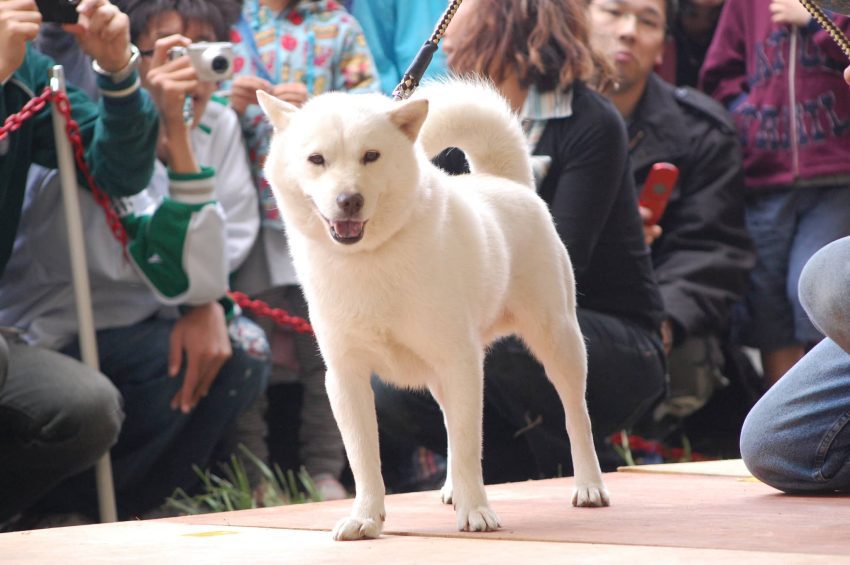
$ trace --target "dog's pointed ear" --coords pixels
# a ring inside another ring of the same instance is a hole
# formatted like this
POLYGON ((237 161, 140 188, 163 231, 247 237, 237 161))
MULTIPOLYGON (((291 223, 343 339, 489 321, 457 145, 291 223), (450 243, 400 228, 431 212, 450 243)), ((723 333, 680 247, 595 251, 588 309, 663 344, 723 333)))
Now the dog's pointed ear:
POLYGON ((428 114, 428 101, 425 99, 418 99, 401 103, 398 107, 392 110, 389 114, 390 121, 395 125, 412 141, 416 141, 421 128, 428 114))
POLYGON ((298 110, 295 106, 276 97, 264 91, 257 90, 257 99, 260 106, 276 130, 283 130, 287 126, 291 114, 298 110))

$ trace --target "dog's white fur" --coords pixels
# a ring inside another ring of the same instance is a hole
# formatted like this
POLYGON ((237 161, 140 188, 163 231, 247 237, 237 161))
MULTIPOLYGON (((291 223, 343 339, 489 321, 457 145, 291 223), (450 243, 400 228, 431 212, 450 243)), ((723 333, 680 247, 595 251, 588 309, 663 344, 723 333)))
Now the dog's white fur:
POLYGON ((311 100, 300 110, 259 91, 259 101, 276 129, 265 169, 286 225, 294 263, 308 301, 311 318, 327 368, 326 386, 355 478, 356 494, 352 514, 334 527, 334 538, 348 540, 381 535, 385 514, 376 417, 369 375, 375 374, 402 387, 428 387, 443 409, 449 440, 448 472, 441 499, 454 503, 460 530, 481 531, 499 528, 499 520, 488 504, 481 473, 483 359, 487 345, 502 335, 519 334, 545 368, 564 404, 575 473, 574 506, 601 506, 609 503, 594 448, 585 400, 586 352, 575 314, 575 292, 571 264, 544 202, 534 192, 531 168, 522 131, 503 98, 487 83, 451 81, 422 87, 412 101, 398 103, 380 95, 326 94, 311 100), (428 160, 447 146, 462 147, 474 173, 450 178, 428 160), (344 245, 331 237, 334 221, 366 222, 361 240, 344 245), (357 193, 363 196, 361 210, 342 210, 337 198, 357 193), (363 159, 370 150, 379 152, 378 160, 363 159))

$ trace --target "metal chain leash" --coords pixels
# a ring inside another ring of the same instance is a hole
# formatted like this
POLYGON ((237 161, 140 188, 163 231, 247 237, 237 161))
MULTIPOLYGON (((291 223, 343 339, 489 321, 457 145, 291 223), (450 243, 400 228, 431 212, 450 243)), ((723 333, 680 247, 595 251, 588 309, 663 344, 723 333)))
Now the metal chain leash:
POLYGON ((811 0, 799 0, 800 2, 812 16, 831 37, 847 57, 850 58, 850 40, 819 6, 811 0))
POLYGON ((418 87, 422 77, 437 50, 439 43, 444 36, 449 24, 460 7, 462 0, 450 0, 449 6, 444 13, 431 36, 420 49, 413 61, 394 90, 392 96, 396 100, 404 100, 410 97, 414 90, 418 87))
MULTIPOLYGON (((65 120, 66 124, 66 132, 71 142, 76 164, 83 175, 96 201, 104 211, 109 228, 126 253, 129 237, 122 223, 119 215, 113 207, 111 199, 96 183, 85 160, 85 151, 78 123, 72 118, 70 101, 64 92, 52 90, 47 86, 42 94, 29 100, 20 111, 7 117, 0 129, 0 141, 20 128, 22 124, 44 109, 48 102, 52 101, 65 120)), ((241 292, 229 291, 228 295, 242 309, 261 317, 269 317, 279 325, 299 333, 313 333, 312 327, 307 320, 290 314, 285 310, 271 307, 263 301, 253 299, 241 292)))

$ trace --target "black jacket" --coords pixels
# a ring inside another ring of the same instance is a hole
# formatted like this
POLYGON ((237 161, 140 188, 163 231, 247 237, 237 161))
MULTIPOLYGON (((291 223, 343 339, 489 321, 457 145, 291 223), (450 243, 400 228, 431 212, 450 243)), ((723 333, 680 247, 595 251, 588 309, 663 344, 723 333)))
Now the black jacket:
POLYGON ((558 232, 570 255, 576 278, 578 306, 628 320, 656 333, 665 314, 652 268, 650 254, 645 244, 629 162, 625 128, 617 110, 607 99, 580 82, 573 85, 572 117, 549 120, 533 153, 552 157, 551 167, 539 188, 539 193, 549 206, 558 232))
POLYGON ((679 179, 660 223, 664 234, 652 245, 652 259, 667 314, 674 322, 677 341, 686 335, 709 333, 723 335, 727 329, 730 308, 745 292, 755 257, 745 223, 744 188, 741 153, 734 126, 724 109, 712 99, 691 88, 671 86, 653 74, 628 126, 629 146, 636 187, 641 188, 653 163, 664 161, 672 163, 681 169, 679 179))

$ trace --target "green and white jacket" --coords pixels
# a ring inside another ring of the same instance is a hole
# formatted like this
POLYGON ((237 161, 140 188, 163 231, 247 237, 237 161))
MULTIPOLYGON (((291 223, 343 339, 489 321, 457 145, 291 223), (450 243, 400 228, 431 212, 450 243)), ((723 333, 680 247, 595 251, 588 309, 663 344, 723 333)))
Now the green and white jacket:
MULTIPOLYGON (((87 95, 69 83, 68 94, 72 109, 72 116, 78 124, 86 150, 85 156, 93 174, 106 192, 114 196, 132 195, 141 190, 150 179, 158 128, 158 116, 148 93, 139 87, 139 75, 134 72, 121 83, 113 83, 109 78, 97 76, 96 83, 102 95, 100 103, 93 102, 87 95)), ((57 162, 50 108, 46 106, 41 112, 23 123, 19 129, 0 142, 0 276, 5 284, 4 268, 11 254, 18 227, 21 205, 25 195, 27 172, 32 164, 55 169, 57 162)), ((12 114, 19 112, 30 99, 40 95, 49 82, 48 71, 56 63, 28 46, 24 61, 14 74, 0 85, 0 124, 12 114)))
MULTIPOLYGON (((130 237, 127 258, 107 226, 104 213, 87 190, 80 191, 96 329, 103 329, 134 324, 171 306, 202 304, 222 298, 228 289, 228 276, 246 259, 259 230, 258 204, 237 117, 221 100, 215 98, 209 102, 199 126, 190 133, 195 156, 204 167, 198 175, 174 175, 158 162, 148 189, 134 196, 114 201, 130 237)), ((56 243, 67 240, 57 172, 35 167, 30 174, 15 251, 0 290, 0 325, 22 327, 29 342, 49 347, 60 348, 76 336, 77 326, 67 247, 56 243)))

